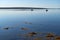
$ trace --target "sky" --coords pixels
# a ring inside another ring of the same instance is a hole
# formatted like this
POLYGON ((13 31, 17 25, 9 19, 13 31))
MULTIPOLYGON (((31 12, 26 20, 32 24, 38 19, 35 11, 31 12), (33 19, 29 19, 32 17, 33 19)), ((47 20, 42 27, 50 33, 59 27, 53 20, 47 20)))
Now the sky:
POLYGON ((42 7, 47 8, 60 8, 60 0, 0 0, 0 7, 41 7, 44 8, 42 7))

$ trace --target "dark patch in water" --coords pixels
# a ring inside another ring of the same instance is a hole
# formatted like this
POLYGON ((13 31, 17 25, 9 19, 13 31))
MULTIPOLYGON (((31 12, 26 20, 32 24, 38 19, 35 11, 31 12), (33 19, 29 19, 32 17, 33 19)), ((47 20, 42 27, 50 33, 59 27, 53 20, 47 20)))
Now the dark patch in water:
POLYGON ((27 28, 21 28, 21 30, 30 30, 27 28))
POLYGON ((8 30, 10 28, 8 27, 4 28, 2 29, 8 30))

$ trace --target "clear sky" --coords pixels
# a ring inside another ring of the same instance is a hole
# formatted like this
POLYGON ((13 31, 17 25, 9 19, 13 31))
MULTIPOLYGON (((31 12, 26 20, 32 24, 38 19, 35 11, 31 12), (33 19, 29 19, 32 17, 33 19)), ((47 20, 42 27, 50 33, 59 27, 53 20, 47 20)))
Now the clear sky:
POLYGON ((0 7, 8 7, 6 6, 15 7, 13 6, 18 7, 39 7, 52 8, 60 8, 60 0, 0 0, 0 7))

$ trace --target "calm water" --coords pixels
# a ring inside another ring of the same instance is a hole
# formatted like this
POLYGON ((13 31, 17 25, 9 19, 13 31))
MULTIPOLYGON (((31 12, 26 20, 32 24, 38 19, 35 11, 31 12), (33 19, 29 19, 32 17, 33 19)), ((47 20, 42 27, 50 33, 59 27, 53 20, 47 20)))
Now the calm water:
MULTIPOLYGON (((19 11, 19 10, 0 10, 0 40, 28 40, 29 39, 24 37, 24 36, 21 36, 22 35, 29 33, 29 32, 42 32, 43 33, 51 32, 52 33, 52 32, 58 35, 60 35, 60 9, 50 9, 47 12, 45 10, 38 10, 37 11, 35 10, 35 11, 19 11), (29 30, 21 30, 21 28, 28 28, 29 30), (9 27, 9 29, 7 30, 3 28, 9 27), (26 22, 30 22, 31 24, 27 24, 26 22), (19 35, 20 35, 20 36, 19 35)), ((37 37, 40 35, 37 35, 37 37)), ((44 35, 44 34, 42 36, 44 35)))

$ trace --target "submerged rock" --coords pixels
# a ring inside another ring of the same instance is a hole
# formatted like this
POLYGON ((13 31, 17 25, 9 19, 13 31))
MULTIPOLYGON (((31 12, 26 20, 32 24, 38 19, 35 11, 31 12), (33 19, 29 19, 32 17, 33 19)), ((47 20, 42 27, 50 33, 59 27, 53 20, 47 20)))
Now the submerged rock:
POLYGON ((33 24, 30 22, 25 22, 25 24, 33 24))
POLYGON ((46 35, 46 39, 49 40, 50 40, 54 39, 55 35, 56 34, 49 33, 46 35))
POLYGON ((26 24, 28 24, 28 22, 23 22, 26 24))
POLYGON ((58 36, 54 38, 56 39, 54 40, 60 40, 60 36, 58 36))
POLYGON ((31 22, 28 24, 33 24, 31 22))
POLYGON ((38 37, 39 38, 34 38, 34 40, 42 40, 42 38, 38 37))
POLYGON ((38 34, 35 32, 31 32, 27 34, 29 35, 27 36, 34 36, 38 34))
POLYGON ((55 35, 51 33, 49 33, 45 36, 48 37, 55 37, 55 35))
POLYGON ((21 30, 30 30, 27 28, 21 28, 21 30))

